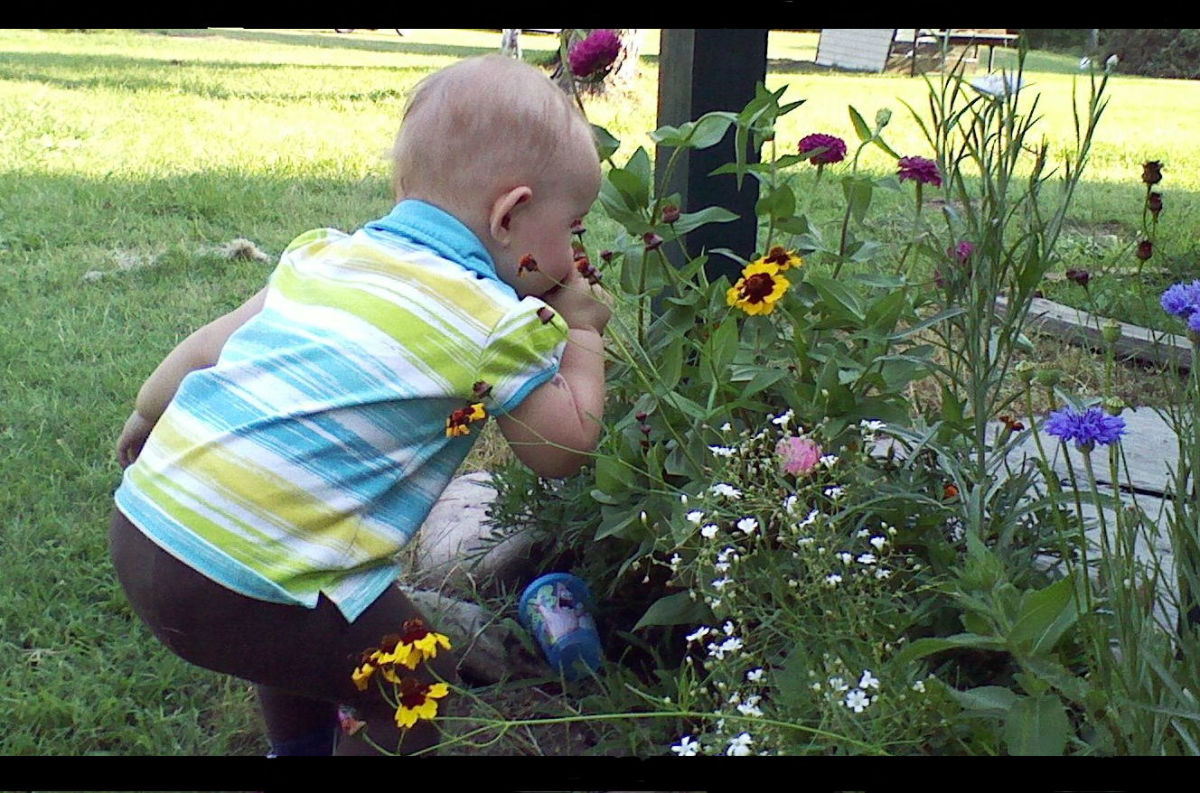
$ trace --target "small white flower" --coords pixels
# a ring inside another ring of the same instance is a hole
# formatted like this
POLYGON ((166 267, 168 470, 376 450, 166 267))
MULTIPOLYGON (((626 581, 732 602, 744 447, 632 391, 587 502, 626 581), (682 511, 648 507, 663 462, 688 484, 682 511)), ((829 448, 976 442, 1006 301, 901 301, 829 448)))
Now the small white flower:
POLYGON ((729 637, 721 645, 721 650, 727 653, 731 653, 743 648, 743 641, 738 637, 729 637))
POLYGON ((771 419, 771 423, 782 428, 786 428, 794 416, 793 410, 789 409, 787 411, 771 419))
POLYGON ((1089 69, 1091 65, 1091 58, 1085 56, 1080 59, 1079 63, 1079 67, 1080 71, 1089 69))
POLYGON ((702 639, 712 630, 707 626, 701 626, 694 632, 686 636, 685 639, 689 643, 702 639))
POLYGON ((886 538, 882 536, 875 536, 870 539, 870 544, 874 546, 877 550, 882 551, 887 542, 886 538))
POLYGON ((912 690, 921 693, 925 693, 925 685, 923 681, 917 679, 912 685, 912 690))
POLYGON ((875 433, 885 428, 886 424, 885 422, 877 420, 860 420, 859 427, 868 433, 875 433))
POLYGON ((864 670, 857 687, 865 690, 871 688, 877 689, 881 686, 879 680, 873 676, 870 670, 864 670))
POLYGON ((728 432, 732 430, 732 426, 729 422, 725 422, 720 428, 720 431, 724 432, 728 432))
POLYGON ((752 517, 744 517, 738 521, 737 528, 746 534, 750 534, 757 530, 758 526, 758 521, 752 517))
POLYGON ((842 581, 842 577, 837 574, 831 574, 825 577, 826 582, 830 587, 834 587, 842 581))
POLYGON ((730 569, 731 565, 727 562, 718 561, 714 564, 714 568, 717 572, 724 573, 730 569))
POLYGON ((857 713, 861 713, 870 703, 870 698, 861 690, 856 688, 848 693, 845 699, 846 706, 852 709, 857 713))
POLYGON ((742 494, 739 490, 726 483, 719 483, 711 487, 711 492, 716 495, 734 499, 740 498, 742 494))
POLYGON ((715 455, 715 456, 728 458, 733 457, 735 453, 735 449, 728 447, 712 445, 708 447, 711 453, 715 455))
POLYGON ((731 621, 726 621, 722 628, 726 636, 733 636, 736 630, 736 628, 731 621))
POLYGON ((711 598, 706 600, 707 603, 711 609, 715 610, 719 608, 723 602, 721 598, 711 598))
POLYGON ((822 688, 822 684, 818 681, 811 684, 811 689, 816 692, 820 692, 822 688))
POLYGON ((853 558, 852 554, 845 552, 840 552, 834 555, 844 564, 849 565, 853 558))
POLYGON ((849 686, 845 682, 843 678, 839 676, 830 677, 827 682, 831 689, 837 692, 842 692, 848 690, 849 686))
POLYGON ((870 535, 870 531, 864 528, 857 531, 855 535, 858 538, 865 538, 870 535))
POLYGON ((731 560, 736 561, 740 558, 735 549, 731 546, 727 546, 718 553, 717 558, 718 569, 727 569, 731 560))
POLYGON ((674 553, 669 562, 670 566, 673 571, 677 569, 681 563, 682 559, 678 553, 674 553))
POLYGON ((699 742, 694 739, 690 735, 681 737, 680 743, 671 747, 671 751, 680 756, 693 756, 697 755, 700 746, 699 742))
POLYGON ((732 581, 727 577, 722 577, 722 578, 714 580, 711 583, 712 587, 718 590, 722 589, 732 581))
POLYGON ((686 513, 685 518, 694 525, 698 525, 703 520, 704 512, 700 510, 693 510, 686 513))
POLYGON ((814 508, 810 512, 806 517, 798 526, 798 528, 804 528, 815 523, 818 516, 820 514, 818 509, 814 508))
POLYGON ((857 561, 861 564, 867 565, 876 564, 876 558, 873 554, 869 553, 864 553, 857 557, 857 561))
POLYGON ((787 581, 787 585, 791 588, 799 588, 799 581, 793 578, 789 578, 787 581))
POLYGON ((761 680, 764 672, 764 670, 760 667, 747 672, 746 677, 749 682, 757 682, 761 680))
POLYGON ((754 696, 745 702, 737 705, 737 709, 742 715, 756 717, 763 716, 762 710, 758 708, 756 702, 761 698, 754 696))
POLYGON ((686 507, 689 502, 688 496, 684 493, 680 493, 680 501, 682 505, 686 507))
POLYGON ((815 539, 811 537, 803 537, 805 538, 800 538, 797 542, 798 545, 803 546, 807 546, 812 545, 815 541, 815 539))
POLYGON ((844 493, 844 489, 838 485, 824 489, 824 494, 834 500, 839 499, 844 493))
POLYGON ((830 454, 821 456, 818 461, 821 465, 828 469, 836 465, 839 460, 839 456, 830 454))
POLYGON ((708 524, 700 529, 700 532, 703 537, 707 539, 713 539, 717 534, 720 528, 715 524, 708 524))
POLYGON ((876 570, 875 574, 876 580, 883 580, 889 578, 891 575, 891 571, 885 568, 880 567, 876 570))
POLYGON ((789 515, 793 514, 795 506, 798 500, 797 496, 793 494, 788 496, 783 503, 784 511, 789 515))
POLYGON ((1118 55, 1114 53, 1107 58, 1105 62, 1105 67, 1107 71, 1110 71, 1118 65, 1120 59, 1119 59, 1118 55))
POLYGON ((726 754, 729 756, 749 756, 751 753, 750 745, 754 742, 749 733, 744 732, 730 740, 726 754))

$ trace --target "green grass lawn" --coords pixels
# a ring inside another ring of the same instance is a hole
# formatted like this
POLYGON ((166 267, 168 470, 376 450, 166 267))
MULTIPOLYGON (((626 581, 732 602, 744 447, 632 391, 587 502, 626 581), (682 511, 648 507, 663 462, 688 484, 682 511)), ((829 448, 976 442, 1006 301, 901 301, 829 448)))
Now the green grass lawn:
MULTIPOLYGON (((391 31, 102 31, 87 33, 2 30, 0 38, 0 296, 6 328, 0 336, 0 469, 3 473, 0 622, 0 754, 262 754, 267 748, 246 686, 189 667, 159 646, 133 617, 113 579, 106 551, 107 515, 119 472, 110 449, 140 383, 177 340, 261 288, 271 265, 222 257, 215 248, 235 238, 248 238, 273 257, 298 233, 318 225, 350 229, 385 213, 391 205, 386 157, 406 93, 423 75, 462 57, 496 50, 497 31, 414 30, 402 38, 391 31)), ((1116 234, 1119 245, 1100 258, 1126 264, 1141 211, 1140 163, 1151 158, 1165 162, 1163 248, 1190 252, 1200 184, 1200 83, 1118 76, 1074 217, 1078 239, 1116 234)), ((882 106, 896 111, 888 139, 901 154, 931 154, 900 100, 922 107, 925 82, 904 76, 843 74, 811 67, 815 34, 772 34, 768 86, 790 85, 786 97, 808 99, 777 131, 781 148, 812 131, 852 137, 847 101, 869 118, 882 106)), ((657 40, 647 31, 642 72, 628 92, 588 101, 589 116, 624 140, 623 154, 648 143, 655 111, 657 40)), ((1077 66, 1074 57, 1033 53, 1026 83, 1042 93, 1043 129, 1053 152, 1072 140, 1069 100, 1077 66)), ((839 188, 830 183, 812 199, 817 215, 840 212, 839 188)), ((557 46, 552 36, 525 35, 525 57, 536 60, 557 46)), ((894 166, 872 150, 863 163, 882 174, 894 166)), ((598 236, 616 227, 595 219, 598 236)))

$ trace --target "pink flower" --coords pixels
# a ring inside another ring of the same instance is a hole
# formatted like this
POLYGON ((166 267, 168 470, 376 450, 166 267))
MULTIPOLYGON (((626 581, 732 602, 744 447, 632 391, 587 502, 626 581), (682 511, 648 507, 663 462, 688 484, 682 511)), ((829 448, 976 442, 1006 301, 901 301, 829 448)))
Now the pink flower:
POLYGON ((942 178, 936 163, 926 158, 914 156, 900 158, 898 174, 899 182, 907 179, 916 181, 920 184, 932 184, 939 187, 942 183, 942 178))
POLYGON ((847 151, 845 141, 835 136, 818 133, 813 133, 799 140, 798 150, 801 155, 820 148, 826 150, 810 158, 810 162, 815 165, 832 164, 843 160, 847 151))
POLYGON ((620 40, 613 30, 599 29, 593 31, 586 37, 571 47, 568 56, 571 72, 578 78, 586 78, 609 67, 619 55, 621 48, 620 40))
POLYGON ((957 260, 960 265, 966 265, 968 262, 973 252, 973 245, 968 241, 961 241, 948 252, 951 256, 957 260))
POLYGON ((784 473, 798 476, 810 473, 818 464, 822 455, 822 449, 819 444, 809 438, 803 437, 790 437, 779 441, 776 447, 776 453, 779 457, 781 462, 781 468, 784 473))

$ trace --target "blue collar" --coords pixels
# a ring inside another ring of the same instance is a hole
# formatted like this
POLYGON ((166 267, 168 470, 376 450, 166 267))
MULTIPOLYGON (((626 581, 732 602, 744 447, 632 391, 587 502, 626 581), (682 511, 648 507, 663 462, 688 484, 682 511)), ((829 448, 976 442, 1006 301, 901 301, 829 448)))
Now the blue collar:
POLYGON ((438 207, 418 199, 405 199, 397 203, 389 214, 365 225, 366 231, 385 236, 395 236, 427 248, 444 258, 459 264, 483 277, 499 281, 492 258, 474 233, 459 220, 438 207))

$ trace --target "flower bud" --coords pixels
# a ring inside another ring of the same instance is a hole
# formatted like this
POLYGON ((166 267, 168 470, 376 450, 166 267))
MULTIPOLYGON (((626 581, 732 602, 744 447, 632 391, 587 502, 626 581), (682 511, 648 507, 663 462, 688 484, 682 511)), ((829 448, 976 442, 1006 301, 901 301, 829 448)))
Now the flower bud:
POLYGON ((1143 168, 1142 181, 1148 185, 1154 185, 1161 181, 1162 177, 1162 165, 1161 161, 1149 161, 1143 164, 1143 168))
POLYGON ((669 224, 672 224, 679 220, 681 213, 679 207, 672 204, 667 204, 662 208, 661 215, 662 222, 669 224))
POLYGON ((1156 219, 1163 207, 1162 197, 1160 193, 1156 192, 1150 192, 1147 198, 1147 208, 1156 219))
POLYGON ((586 230, 582 223, 582 219, 574 219, 572 223, 570 230, 571 233, 577 235, 582 235, 586 230))
POLYGON ((648 232, 643 235, 643 242, 647 251, 656 249, 660 247, 663 241, 663 238, 653 232, 648 232))
POLYGON ((1029 384, 1033 379, 1036 367, 1031 361, 1024 360, 1017 363, 1014 367, 1014 371, 1021 379, 1025 384, 1029 384))
POLYGON ((1102 404, 1104 409, 1109 415, 1118 416, 1123 412, 1126 406, 1123 400, 1117 396, 1111 396, 1104 399, 1102 404))
POLYGON ((1108 320, 1101 329, 1102 337, 1106 344, 1113 345, 1121 338, 1122 330, 1120 322, 1113 320, 1108 320))
POLYGON ((1060 381, 1062 376, 1062 370, 1054 368, 1042 369, 1036 372, 1034 376, 1034 381, 1040 385, 1050 387, 1057 385, 1060 381))
POLYGON ((1138 244, 1136 252, 1136 255, 1139 260, 1145 261, 1150 259, 1153 254, 1153 243, 1149 240, 1141 240, 1138 244))
POLYGON ((599 255, 602 260, 607 263, 611 261, 614 255, 613 250, 605 249, 600 251, 599 255))
POLYGON ((1089 271, 1083 269, 1069 268, 1065 274, 1067 279, 1077 284, 1086 288, 1090 280, 1090 275, 1089 271))
POLYGON ((875 118, 876 129, 881 130, 890 122, 892 114, 891 110, 887 108, 882 108, 877 111, 875 118))
POLYGON ((635 414, 635 419, 640 422, 644 422, 648 415, 646 411, 640 411, 635 414))

